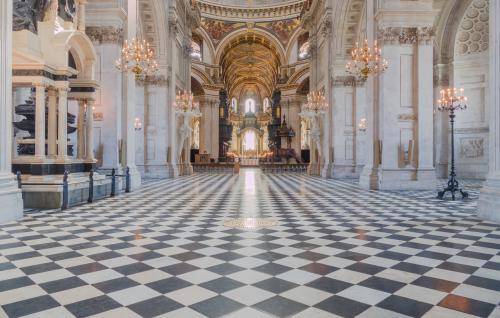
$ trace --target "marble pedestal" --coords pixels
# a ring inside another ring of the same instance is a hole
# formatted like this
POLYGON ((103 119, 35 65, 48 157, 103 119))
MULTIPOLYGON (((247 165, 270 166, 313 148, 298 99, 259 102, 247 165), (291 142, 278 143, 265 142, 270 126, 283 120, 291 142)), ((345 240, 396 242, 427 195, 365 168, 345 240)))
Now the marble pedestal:
POLYGON ((130 187, 130 191, 134 191, 140 188, 141 187, 142 179, 141 174, 139 170, 136 166, 132 166, 134 167, 130 167, 129 171, 130 175, 130 183, 131 181, 130 187))
POLYGON ((338 179, 354 179, 359 178, 359 171, 355 165, 345 164, 335 164, 334 162, 332 170, 332 177, 338 179))
POLYGON ((21 192, 18 188, 14 175, 9 173, 5 174, 1 173, 0 176, 0 224, 11 221, 20 220, 23 216, 23 206, 22 201, 21 192))
POLYGON ((380 168, 378 172, 379 174, 378 179, 379 185, 378 190, 433 190, 436 188, 437 182, 436 174, 434 169, 421 169, 417 170, 409 168, 410 169, 394 169, 380 168))
POLYGON ((478 217, 495 222, 500 223, 500 172, 487 179, 482 188, 480 194, 478 208, 478 217))
POLYGON ((148 164, 146 165, 138 165, 138 168, 141 174, 144 178, 173 178, 177 176, 178 174, 177 170, 172 167, 173 166, 169 164, 165 164, 157 165, 148 164))
MULTIPOLYGON (((63 175, 37 176, 28 175, 23 177, 23 189, 23 196, 24 206, 27 208, 52 209, 57 209, 61 207, 63 195, 63 186, 61 185, 63 181, 63 175)), ((68 181, 69 205, 72 206, 87 202, 89 191, 89 179, 88 174, 84 173, 69 174, 68 181)), ((110 195, 111 191, 111 179, 96 173, 94 175, 94 200, 100 199, 110 195)))

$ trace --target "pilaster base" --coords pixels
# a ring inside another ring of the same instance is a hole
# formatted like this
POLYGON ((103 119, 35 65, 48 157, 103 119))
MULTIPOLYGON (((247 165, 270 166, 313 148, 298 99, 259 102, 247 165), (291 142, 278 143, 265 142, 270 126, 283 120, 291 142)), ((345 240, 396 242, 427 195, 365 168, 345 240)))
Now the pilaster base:
MULTIPOLYGON (((23 176, 23 194, 24 205, 26 208, 49 209, 57 209, 61 208, 63 200, 63 188, 62 184, 63 180, 63 175, 54 175, 42 176, 30 175, 28 176, 23 176)), ((75 174, 70 174, 68 178, 68 202, 69 206, 75 206, 87 202, 89 195, 89 178, 87 173, 77 173, 75 174)), ((93 178, 94 182, 93 195, 94 200, 98 200, 109 196, 111 192, 111 180, 99 173, 95 173, 93 178)))
POLYGON ((487 178, 480 192, 477 215, 481 218, 487 220, 495 222, 500 223, 500 172, 499 172, 487 178))
POLYGON ((2 173, 0 176, 0 224, 17 220, 21 219, 23 216, 23 204, 21 192, 18 188, 14 175, 2 173))
POLYGON ((142 181, 141 174, 137 167, 135 166, 131 167, 130 167, 129 171, 130 175, 130 182, 131 182, 130 186, 130 190, 133 191, 134 191, 140 188, 141 186, 142 181))
POLYGON ((436 190, 437 180, 434 169, 424 169, 420 170, 412 169, 385 169, 383 168, 379 170, 379 190, 436 190))
POLYGON ((332 165, 331 163, 327 163, 322 165, 321 173, 321 177, 326 179, 328 178, 332 178, 332 165))
POLYGON ((447 179, 449 175, 448 164, 445 164, 441 163, 436 165, 436 174, 437 178, 443 179, 447 179))
POLYGON ((164 164, 154 165, 149 164, 145 165, 138 165, 138 168, 144 178, 160 178, 165 179, 172 178, 178 175, 178 172, 176 175, 176 169, 173 168, 172 165, 168 164, 164 164))
POLYGON ((189 163, 185 163, 181 164, 178 164, 178 167, 179 175, 192 175, 194 172, 192 165, 189 163))
POLYGON ((370 190, 378 190, 379 188, 379 178, 378 169, 365 165, 362 170, 359 179, 359 184, 362 188, 370 190))
POLYGON ((345 165, 333 164, 332 172, 332 176, 333 178, 342 179, 352 179, 359 178, 359 171, 358 173, 355 165, 345 165))

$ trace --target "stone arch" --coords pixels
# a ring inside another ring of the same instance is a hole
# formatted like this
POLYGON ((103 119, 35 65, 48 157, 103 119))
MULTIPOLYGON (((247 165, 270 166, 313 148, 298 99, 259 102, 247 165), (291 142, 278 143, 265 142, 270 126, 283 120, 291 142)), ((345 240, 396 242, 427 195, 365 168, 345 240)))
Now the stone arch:
POLYGON ((275 52, 279 58, 281 65, 286 65, 285 49, 280 42, 274 35, 267 31, 260 29, 250 29, 252 30, 246 29, 239 29, 234 31, 228 35, 221 41, 217 47, 215 57, 215 62, 220 65, 222 61, 225 51, 229 45, 231 47, 231 41, 238 39, 240 37, 244 37, 245 35, 254 34, 259 37, 263 38, 269 41, 269 42, 275 50, 275 52))
POLYGON ((67 55, 69 55, 70 51, 73 58, 77 68, 78 74, 77 78, 79 79, 94 80, 94 67, 97 57, 94 47, 92 43, 88 37, 82 33, 78 32, 72 32, 65 40, 65 46, 67 49, 67 55))
MULTIPOLYGON (((209 63, 214 63, 215 59, 215 48, 210 38, 210 37, 205 30, 201 26, 194 31, 194 32, 200 36, 203 40, 204 44, 206 44, 209 50, 209 63)), ((205 53, 207 52, 203 52, 203 57, 202 62, 204 58, 205 60, 205 53)))

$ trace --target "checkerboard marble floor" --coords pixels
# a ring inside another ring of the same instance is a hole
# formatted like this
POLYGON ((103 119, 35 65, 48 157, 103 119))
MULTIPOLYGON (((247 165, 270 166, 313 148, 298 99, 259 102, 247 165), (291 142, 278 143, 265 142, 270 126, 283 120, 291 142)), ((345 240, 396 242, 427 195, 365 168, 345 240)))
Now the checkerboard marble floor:
MULTIPOLYGON (((363 317, 500 317, 500 225, 479 220, 474 215, 477 203, 475 199, 454 202, 434 200, 434 192, 375 192, 363 190, 351 182, 313 178, 302 175, 284 175, 263 174, 256 170, 244 169, 239 175, 201 174, 170 180, 149 181, 137 192, 73 208, 66 211, 48 211, 29 214, 21 221, 0 226, 0 316, 13 317, 201 317, 363 317), (270 221, 271 227, 255 228, 226 227, 227 221, 240 218, 259 218, 270 221)), ((477 197, 477 187, 472 187, 473 197, 477 197)))

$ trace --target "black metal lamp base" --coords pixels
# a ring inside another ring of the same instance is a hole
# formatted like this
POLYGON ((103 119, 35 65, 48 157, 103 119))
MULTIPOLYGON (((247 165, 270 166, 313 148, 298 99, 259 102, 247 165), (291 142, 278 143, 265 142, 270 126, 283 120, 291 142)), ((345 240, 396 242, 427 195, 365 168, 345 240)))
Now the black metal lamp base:
POLYGON ((445 196, 446 192, 450 192, 452 197, 453 202, 456 198, 456 192, 460 192, 461 196, 462 194, 462 199, 467 199, 469 196, 468 192, 465 191, 461 188, 460 187, 458 182, 454 176, 453 176, 449 179, 447 187, 442 191, 439 191, 437 197, 439 199, 444 199, 444 194, 445 196))

